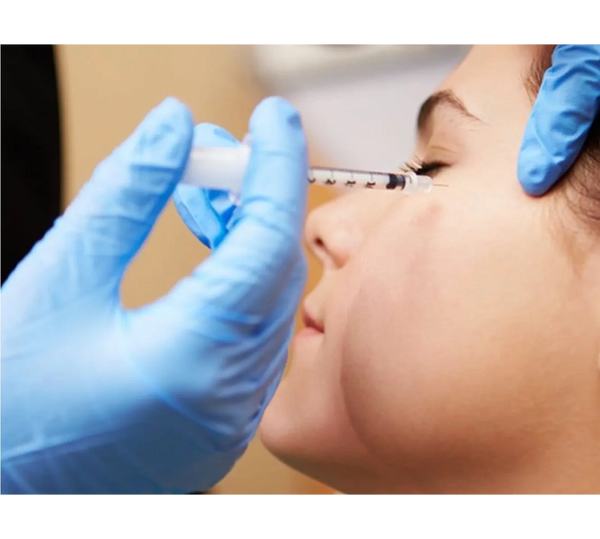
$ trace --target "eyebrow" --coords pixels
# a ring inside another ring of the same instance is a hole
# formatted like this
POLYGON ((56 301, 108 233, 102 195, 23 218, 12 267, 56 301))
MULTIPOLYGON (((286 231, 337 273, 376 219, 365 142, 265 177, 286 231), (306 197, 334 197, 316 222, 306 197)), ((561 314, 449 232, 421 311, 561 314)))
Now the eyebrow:
POLYGON ((450 107, 467 119, 473 121, 482 122, 479 118, 470 112, 466 107, 462 100, 451 90, 444 90, 433 94, 423 103, 418 114, 417 126, 419 133, 423 130, 432 117, 434 112, 438 107, 445 106, 450 107))

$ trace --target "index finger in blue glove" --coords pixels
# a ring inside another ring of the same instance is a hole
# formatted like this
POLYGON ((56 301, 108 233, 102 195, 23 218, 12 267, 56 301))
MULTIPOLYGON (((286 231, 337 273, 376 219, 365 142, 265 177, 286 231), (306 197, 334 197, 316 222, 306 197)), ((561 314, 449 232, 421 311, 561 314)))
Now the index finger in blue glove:
POLYGON ((557 45, 552 57, 552 66, 547 70, 525 131, 518 163, 518 177, 525 191, 532 195, 543 195, 566 173, 578 156, 584 144, 590 128, 600 109, 600 45, 557 45))

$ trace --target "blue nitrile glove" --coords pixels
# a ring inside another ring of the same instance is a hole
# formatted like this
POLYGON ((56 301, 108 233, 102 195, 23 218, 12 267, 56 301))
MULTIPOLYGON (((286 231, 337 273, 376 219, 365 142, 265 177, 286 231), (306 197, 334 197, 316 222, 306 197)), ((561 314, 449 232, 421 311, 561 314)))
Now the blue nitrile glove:
MULTIPOLYGON (((2 492, 124 493, 166 493, 205 490, 222 478, 245 450, 283 373, 295 313, 306 278, 301 242, 306 196, 307 161, 305 139, 297 112, 287 102, 276 98, 261 102, 251 118, 252 153, 242 192, 242 203, 213 255, 163 298, 139 310, 125 311, 119 301, 119 289, 126 267, 138 251, 183 174, 192 142, 193 124, 188 108, 171 98, 151 112, 134 134, 96 169, 93 176, 61 219, 12 274, 2 290, 2 492)), ((186 208, 196 216, 203 214, 191 201, 186 208)))
POLYGON ((518 163, 518 178, 527 193, 538 196, 546 193, 568 170, 578 156, 584 144, 590 128, 600 109, 600 45, 557 45, 552 56, 552 65, 546 73, 525 132, 518 163))
MULTIPOLYGON (((206 246, 212 250, 219 246, 222 241, 226 237, 239 209, 235 202, 235 196, 225 191, 199 188, 191 185, 179 184, 174 193, 173 200, 181 218, 194 235, 206 246)), ((203 147, 219 147, 236 146, 240 144, 235 137, 223 129, 212 124, 205 123, 197 126, 194 131, 194 146, 203 147)))

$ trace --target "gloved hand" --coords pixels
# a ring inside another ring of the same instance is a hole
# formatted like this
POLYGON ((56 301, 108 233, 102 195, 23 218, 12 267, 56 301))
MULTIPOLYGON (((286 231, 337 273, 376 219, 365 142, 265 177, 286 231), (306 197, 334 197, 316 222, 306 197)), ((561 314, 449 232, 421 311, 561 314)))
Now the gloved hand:
MULTIPOLYGON (((306 195, 307 161, 305 139, 297 112, 286 102, 275 97, 260 104, 251 118, 252 155, 244 182, 239 211, 219 214, 226 226, 215 252, 166 296, 141 310, 125 311, 119 301, 119 287, 127 266, 140 248, 181 177, 189 155, 193 133, 192 117, 186 107, 171 98, 152 111, 132 136, 97 168, 92 178, 53 228, 11 275, 2 291, 2 491, 84 493, 187 492, 207 489, 224 476, 246 448, 281 377, 284 367, 295 313, 305 281, 305 265, 301 244, 306 195)), ((214 194, 196 190, 180 207, 211 228, 213 207, 206 200, 214 194)), ((214 143, 222 131, 209 125, 197 128, 205 142, 214 143)))
POLYGON ((566 173, 581 151, 591 126, 600 109, 600 45, 557 45, 552 56, 552 66, 546 73, 525 132, 518 163, 518 177, 526 192, 532 195, 543 195, 566 173))

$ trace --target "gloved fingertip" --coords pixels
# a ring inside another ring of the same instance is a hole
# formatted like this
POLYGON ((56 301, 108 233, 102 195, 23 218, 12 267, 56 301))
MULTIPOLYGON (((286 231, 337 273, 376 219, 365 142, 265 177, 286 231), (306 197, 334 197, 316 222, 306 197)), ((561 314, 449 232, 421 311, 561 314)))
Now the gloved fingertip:
POLYGON ((226 146, 234 146, 239 144, 236 138, 226 130, 214 124, 208 123, 203 123, 196 126, 194 130, 194 146, 207 146, 211 147, 226 146))
POLYGON ((144 130, 149 129, 165 124, 191 132, 193 129, 193 117, 188 107, 178 99, 173 97, 167 97, 157 106, 148 113, 142 122, 141 126, 144 130))
POLYGON ((134 164, 156 166, 169 169, 180 169, 187 161, 193 136, 193 117, 188 107, 175 98, 169 97, 149 113, 142 122, 136 131, 137 137, 133 158, 134 164))
POLYGON ((225 140, 231 142, 238 143, 238 142, 234 136, 224 129, 218 126, 214 126, 213 133, 217 138, 225 140))
POLYGON ((303 129, 300 115, 296 108, 283 98, 274 96, 264 99, 255 109, 250 120, 250 131, 252 132, 256 129, 265 124, 270 125, 287 124, 285 125, 299 131, 303 129))
POLYGON ((205 195, 202 190, 192 186, 182 184, 178 185, 173 195, 174 204, 179 215, 186 226, 192 233, 205 246, 210 248, 210 241, 204 233, 202 227, 192 209, 206 206, 205 195))
POLYGON ((220 211, 215 207, 215 202, 211 201, 211 196, 214 192, 188 185, 182 184, 177 186, 173 197, 176 209, 187 228, 207 247, 211 249, 215 248, 222 240, 227 233, 227 216, 224 215, 227 211, 220 211))
POLYGON ((560 172, 556 171, 555 167, 546 165, 548 161, 547 157, 540 155, 542 152, 534 145, 528 145, 524 144, 518 159, 517 174, 519 180, 526 193, 533 196, 542 196, 548 192, 560 176, 560 172))
POLYGON ((279 97, 271 97, 262 101, 256 108, 250 120, 251 154, 242 191, 242 205, 248 215, 251 211, 264 212, 264 208, 258 209, 258 203, 252 211, 243 201, 246 197, 260 199, 279 208, 287 208, 287 224, 292 225, 288 218, 293 217, 293 229, 297 228, 304 211, 308 184, 306 180, 308 173, 307 143, 299 113, 288 101, 279 97))

